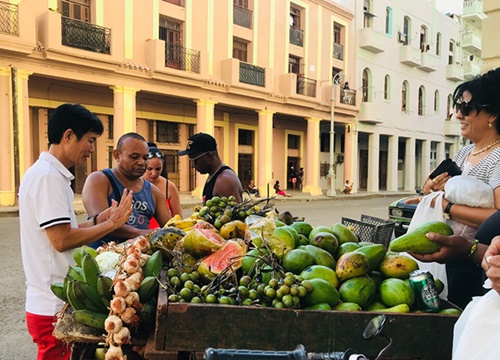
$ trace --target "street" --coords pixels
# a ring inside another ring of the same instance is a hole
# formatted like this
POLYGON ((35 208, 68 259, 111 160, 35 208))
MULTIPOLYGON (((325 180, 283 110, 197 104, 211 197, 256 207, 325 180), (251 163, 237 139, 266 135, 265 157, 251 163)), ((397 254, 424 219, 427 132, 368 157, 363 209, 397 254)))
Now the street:
MULTIPOLYGON (((35 358, 36 347, 32 342, 25 325, 24 304, 25 293, 24 278, 19 240, 19 218, 0 218, 0 242, 3 246, 0 257, 0 272, 3 276, 0 280, 0 286, 2 295, 0 305, 0 360, 26 360, 35 358)), ((360 220, 361 214, 387 219, 387 205, 400 197, 383 197, 371 199, 351 199, 331 201, 290 202, 277 204, 276 208, 280 211, 289 210, 294 216, 303 217, 314 226, 323 225, 331 226, 340 221, 342 216, 360 220)), ((86 215, 79 215, 79 221, 83 221, 86 215)), ((189 215, 186 210, 185 216, 189 215)))

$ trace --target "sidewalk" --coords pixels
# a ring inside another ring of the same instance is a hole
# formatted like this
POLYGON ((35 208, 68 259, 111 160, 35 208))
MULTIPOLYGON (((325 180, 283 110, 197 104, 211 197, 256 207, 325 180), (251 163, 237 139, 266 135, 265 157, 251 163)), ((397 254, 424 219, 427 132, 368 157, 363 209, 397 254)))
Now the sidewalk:
MULTIPOLYGON (((374 193, 366 192, 360 192, 347 195, 339 193, 334 197, 329 197, 324 194, 317 196, 312 196, 308 193, 304 193, 299 191, 291 191, 287 190, 287 193, 293 194, 293 197, 285 197, 278 195, 274 199, 270 200, 274 203, 298 202, 321 201, 330 201, 367 199, 381 197, 394 197, 398 196, 402 197, 414 195, 416 192, 407 192, 403 191, 399 192, 389 192, 383 191, 374 193)), ((180 198, 183 211, 184 210, 192 210, 194 206, 201 205, 201 199, 194 197, 188 192, 180 192, 180 198)), ((0 206, 0 217, 18 217, 19 213, 17 204, 16 206, 0 206)), ((80 194, 75 194, 74 209, 77 214, 84 214, 85 212, 80 194)), ((185 217, 190 215, 189 211, 184 212, 185 217)), ((263 197, 257 198, 251 197, 255 200, 265 199, 263 197)))

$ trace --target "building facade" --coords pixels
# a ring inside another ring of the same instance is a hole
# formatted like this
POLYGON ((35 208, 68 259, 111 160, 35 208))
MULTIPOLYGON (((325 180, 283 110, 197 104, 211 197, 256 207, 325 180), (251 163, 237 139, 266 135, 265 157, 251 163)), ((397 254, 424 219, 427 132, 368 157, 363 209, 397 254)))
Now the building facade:
POLYGON ((464 80, 460 46, 461 35, 459 18, 448 16, 436 10, 434 0, 403 1, 391 0, 364 0, 356 2, 355 19, 357 38, 356 66, 357 70, 356 88, 360 93, 360 109, 355 125, 357 135, 359 166, 356 170, 359 188, 372 192, 381 190, 394 191, 401 189, 412 191, 419 188, 432 169, 442 160, 455 154, 460 143, 459 123, 452 118, 452 93, 459 82, 464 80))
POLYGON ((500 47, 498 46, 498 42, 496 38, 498 36, 500 29, 500 3, 495 0, 484 0, 483 5, 483 11, 486 16, 482 24, 482 56, 483 62, 481 70, 483 72, 500 67, 500 47))
MULTIPOLYGON (((47 147, 47 120, 52 109, 65 102, 80 103, 96 113, 104 123, 105 133, 98 139, 97 150, 88 165, 75 169, 74 189, 78 194, 89 172, 113 166, 112 151, 119 137, 126 132, 135 131, 157 144, 166 155, 167 177, 175 182, 180 190, 200 194, 205 178, 191 169, 188 159, 177 155, 191 134, 202 131, 212 134, 217 139, 222 159, 236 171, 245 186, 251 178, 265 191, 277 178, 287 189, 291 167, 305 169, 304 191, 316 195, 321 194, 327 183, 331 105, 335 107, 335 165, 354 169, 356 145, 352 130, 359 107, 355 91, 341 97, 341 83, 332 84, 334 75, 340 71, 348 75, 351 82, 356 82, 354 15, 350 10, 330 0, 116 0, 0 0, 0 194, 0 205, 15 204, 17 187, 25 171, 47 147), (334 103, 331 99, 331 93, 337 95, 334 103)), ((334 187, 340 188, 344 180, 337 174, 334 187)), ((353 169, 345 175, 354 179, 353 169)))
POLYGON ((486 16, 483 10, 483 0, 464 0, 463 5, 463 12, 461 16, 462 25, 461 26, 462 34, 461 38, 462 58, 462 63, 464 70, 464 78, 468 80, 479 74, 483 63, 481 51, 482 51, 482 24, 486 16))

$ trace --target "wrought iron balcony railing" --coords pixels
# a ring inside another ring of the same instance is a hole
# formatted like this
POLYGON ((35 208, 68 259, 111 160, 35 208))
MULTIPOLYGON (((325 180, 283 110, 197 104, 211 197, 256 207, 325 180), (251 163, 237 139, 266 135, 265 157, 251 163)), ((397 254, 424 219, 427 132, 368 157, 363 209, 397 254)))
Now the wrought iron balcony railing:
POLYGON ((184 7, 184 0, 163 0, 163 1, 174 4, 174 5, 178 5, 179 6, 184 7))
POLYGON ((16 4, 5 3, 0 1, 0 33, 19 36, 19 20, 18 5, 16 4))
POLYGON ((300 76, 298 76, 297 79, 297 87, 296 91, 298 95, 299 94, 312 97, 316 97, 316 80, 300 76))
POLYGON ((166 44, 165 49, 165 66, 170 68, 197 73, 200 73, 200 51, 190 49, 186 48, 181 45, 177 44, 166 44))
POLYGON ((62 16, 62 43, 63 45, 90 51, 106 54, 110 54, 110 47, 111 29, 62 16))
POLYGON ((292 44, 303 47, 303 42, 304 32, 303 30, 293 26, 290 26, 290 32, 289 36, 290 38, 289 42, 292 44))
POLYGON ((263 87, 265 87, 265 70, 264 68, 240 61, 239 74, 239 82, 263 87))
POLYGON ((348 105, 356 105, 356 90, 347 89, 343 89, 340 94, 340 103, 348 105))
POLYGON ((251 29, 252 10, 251 12, 251 10, 240 6, 235 4, 233 4, 233 23, 251 29))
POLYGON ((334 58, 339 60, 343 60, 344 56, 344 45, 338 43, 334 43, 333 56, 334 58))

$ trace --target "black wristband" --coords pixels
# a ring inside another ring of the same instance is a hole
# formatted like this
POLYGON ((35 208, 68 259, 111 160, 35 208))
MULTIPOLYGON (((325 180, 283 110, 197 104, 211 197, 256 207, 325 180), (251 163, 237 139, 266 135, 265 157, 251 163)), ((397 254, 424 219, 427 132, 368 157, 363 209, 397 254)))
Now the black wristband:
POLYGON ((94 226, 97 225, 97 219, 99 215, 100 214, 98 214, 94 216, 93 219, 93 224, 94 226))

